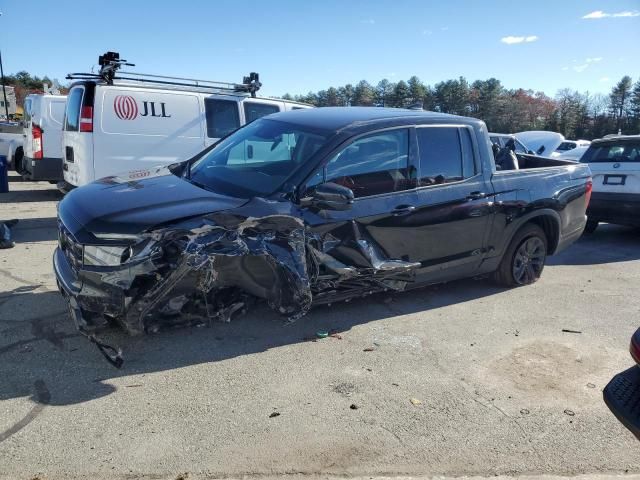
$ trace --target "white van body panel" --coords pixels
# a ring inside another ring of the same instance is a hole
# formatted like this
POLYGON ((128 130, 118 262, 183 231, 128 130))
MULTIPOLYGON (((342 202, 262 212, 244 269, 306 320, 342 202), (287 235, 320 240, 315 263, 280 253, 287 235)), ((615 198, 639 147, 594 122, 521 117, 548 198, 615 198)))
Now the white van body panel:
MULTIPOLYGON (((124 84, 111 85, 97 83, 95 87, 93 105, 93 132, 67 131, 66 127, 62 133, 65 158, 63 167, 65 181, 74 186, 80 186, 103 177, 183 161, 193 156, 237 128, 265 115, 295 108, 312 108, 311 106, 274 99, 248 97, 243 95, 211 94, 198 90, 176 89, 124 84)), ((71 89, 79 88, 85 90, 84 84, 78 84, 71 89)))
POLYGON ((186 92, 162 92, 144 89, 114 87, 96 89, 94 116, 93 147, 95 152, 93 166, 93 180, 121 172, 147 168, 163 164, 169 164, 194 155, 205 147, 202 114, 199 95, 186 92))

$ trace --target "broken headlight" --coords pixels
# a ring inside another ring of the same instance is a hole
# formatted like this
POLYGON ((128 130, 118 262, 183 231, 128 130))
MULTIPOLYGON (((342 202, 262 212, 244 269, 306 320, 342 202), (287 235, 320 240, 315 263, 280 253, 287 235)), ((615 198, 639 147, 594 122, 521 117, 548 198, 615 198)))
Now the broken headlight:
POLYGON ((115 246, 109 245, 85 245, 83 255, 83 264, 89 266, 118 266, 134 260, 139 260, 151 256, 154 252, 158 251, 158 246, 154 247, 155 243, 149 239, 140 239, 137 243, 130 245, 119 245, 115 246))
POLYGON ((104 246, 84 245, 83 261, 84 265, 97 266, 118 266, 120 265, 130 258, 130 246, 104 246))

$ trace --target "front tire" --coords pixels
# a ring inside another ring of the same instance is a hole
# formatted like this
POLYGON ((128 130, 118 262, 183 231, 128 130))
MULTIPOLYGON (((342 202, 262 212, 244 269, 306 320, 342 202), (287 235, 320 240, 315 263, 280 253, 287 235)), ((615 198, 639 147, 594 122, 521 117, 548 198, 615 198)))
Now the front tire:
POLYGON ((544 268, 547 252, 547 241, 545 233, 537 224, 527 224, 516 233, 502 259, 499 268, 493 275, 494 281, 500 285, 508 287, 515 287, 535 283, 540 277, 544 268))

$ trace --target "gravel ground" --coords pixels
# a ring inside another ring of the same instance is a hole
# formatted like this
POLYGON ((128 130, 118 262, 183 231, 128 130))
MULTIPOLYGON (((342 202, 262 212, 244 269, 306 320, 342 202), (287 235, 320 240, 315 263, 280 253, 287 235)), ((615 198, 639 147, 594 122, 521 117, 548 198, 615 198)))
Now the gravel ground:
POLYGON ((532 286, 510 290, 497 288, 484 279, 466 280, 390 296, 385 295, 319 308, 291 326, 266 308, 258 308, 231 323, 171 331, 135 339, 113 333, 108 339, 124 348, 125 366, 119 371, 110 366, 93 346, 75 332, 56 287, 50 259, 56 244, 55 207, 61 196, 47 183, 20 182, 12 176, 9 194, 0 194, 1 219, 20 218, 14 232, 16 247, 0 251, 0 479, 129 478, 196 478, 289 475, 295 476, 450 476, 623 474, 640 473, 640 449, 637 441, 610 413, 602 401, 602 389, 613 375, 633 364, 627 350, 629 338, 640 323, 640 231, 606 225, 549 262, 540 281, 532 286), (318 329, 338 331, 338 337, 309 341, 318 329))

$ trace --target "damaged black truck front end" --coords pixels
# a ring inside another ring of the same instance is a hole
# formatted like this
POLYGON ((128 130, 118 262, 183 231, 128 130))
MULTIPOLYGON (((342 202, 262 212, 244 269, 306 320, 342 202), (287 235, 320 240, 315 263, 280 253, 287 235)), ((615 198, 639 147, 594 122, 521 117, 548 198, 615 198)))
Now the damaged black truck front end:
POLYGON ((187 162, 109 177, 71 191, 59 205, 59 245, 54 254, 54 267, 59 288, 68 301, 77 328, 95 342, 113 363, 121 364, 121 356, 95 338, 95 332, 110 325, 120 326, 132 336, 168 327, 226 321, 255 301, 263 301, 290 321, 303 317, 313 305, 497 271, 497 280, 512 286, 533 283, 540 275, 546 256, 571 244, 583 231, 590 184, 588 166, 559 162, 547 166, 549 173, 533 170, 497 177, 484 123, 473 119, 421 112, 373 108, 325 109, 285 112, 254 121, 187 162))

